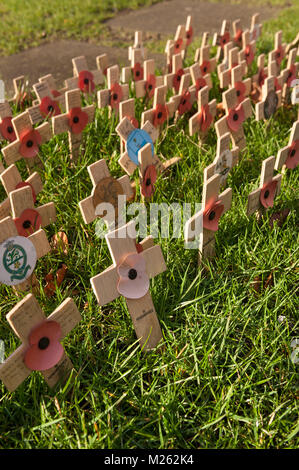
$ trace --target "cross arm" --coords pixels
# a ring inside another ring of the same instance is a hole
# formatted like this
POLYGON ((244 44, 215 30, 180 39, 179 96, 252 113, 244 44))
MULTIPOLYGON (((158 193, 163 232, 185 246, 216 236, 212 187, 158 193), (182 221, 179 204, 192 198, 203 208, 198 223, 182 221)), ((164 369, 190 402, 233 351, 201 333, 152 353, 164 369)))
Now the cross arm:
POLYGON ((82 320, 81 315, 75 303, 72 298, 68 298, 46 319, 49 321, 54 321, 60 324, 61 330, 61 337, 63 338, 82 320))

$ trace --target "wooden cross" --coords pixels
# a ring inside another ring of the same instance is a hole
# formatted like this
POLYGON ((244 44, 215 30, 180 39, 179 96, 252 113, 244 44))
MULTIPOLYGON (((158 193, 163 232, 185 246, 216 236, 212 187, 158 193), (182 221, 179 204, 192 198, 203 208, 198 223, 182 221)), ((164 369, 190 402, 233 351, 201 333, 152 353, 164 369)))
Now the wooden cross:
POLYGON ((242 46, 242 38, 243 30, 240 19, 238 19, 232 22, 233 35, 232 40, 235 46, 239 47, 240 49, 242 46))
MULTIPOLYGON (((242 35, 244 31, 241 24, 241 20, 237 19, 232 23, 233 33, 233 40, 234 44, 240 48, 242 47, 242 35)), ((261 24, 258 24, 259 18, 259 14, 257 13, 252 16, 251 20, 250 35, 249 37, 250 41, 257 40, 261 33, 261 24)))
POLYGON ((258 68, 257 73, 252 76, 252 87, 251 98, 255 104, 256 103, 261 99, 262 86, 264 83, 268 75, 268 69, 265 65, 265 54, 260 54, 257 58, 257 66, 258 68))
POLYGON ((250 193, 248 197, 247 210, 247 215, 249 216, 257 211, 258 218, 265 214, 268 207, 272 207, 274 202, 274 198, 279 194, 282 176, 283 175, 279 174, 273 177, 275 165, 275 157, 271 156, 262 162, 262 167, 261 171, 260 184, 259 188, 250 193))
MULTIPOLYGON (((110 303, 121 295, 124 296, 135 330, 140 345, 143 351, 148 351, 156 347, 162 338, 162 333, 153 302, 149 290, 149 280, 167 269, 161 249, 159 245, 155 245, 143 250, 141 253, 137 253, 136 242, 136 238, 135 221, 131 221, 126 225, 106 235, 106 239, 113 261, 113 265, 108 268, 103 272, 91 278, 92 287, 100 306, 110 303)), ((143 241, 148 243, 148 238, 143 241)))
POLYGON ((189 133, 191 136, 198 132, 199 140, 203 141, 213 123, 216 113, 216 109, 217 103, 215 98, 209 102, 209 91, 208 86, 206 86, 200 90, 199 90, 197 99, 198 101, 198 112, 189 119, 189 133))
POLYGON ((14 391, 35 369, 41 372, 46 382, 50 387, 54 387, 58 382, 63 383, 68 377, 73 367, 60 342, 82 319, 80 314, 72 298, 68 298, 51 314, 47 318, 36 299, 31 293, 24 298, 7 314, 6 318, 10 326, 21 342, 21 344, 0 366, 0 378, 10 392, 14 391))
POLYGON ((253 15, 251 19, 250 36, 250 41, 254 40, 256 41, 261 35, 262 29, 262 25, 263 24, 259 23, 260 15, 261 14, 257 13, 253 15))
POLYGON ((131 61, 132 59, 132 52, 136 49, 140 49, 141 51, 142 56, 142 60, 146 60, 147 58, 147 51, 145 47, 143 45, 143 35, 142 31, 135 31, 134 38, 134 42, 133 46, 129 46, 128 51, 128 60, 131 61))
POLYGON ((279 91, 281 92, 281 104, 283 104, 283 97, 282 95, 283 85, 286 80, 288 73, 287 69, 280 71, 280 67, 277 64, 275 60, 271 59, 269 54, 268 63, 268 73, 269 77, 274 77, 274 87, 276 92, 279 91))
POLYGON ((1 139, 6 140, 7 140, 12 143, 15 139, 16 141, 16 136, 12 123, 12 113, 11 108, 7 100, 3 101, 5 102, 0 103, 0 133, 1 139))
POLYGON ((33 128, 29 113, 25 111, 12 119, 11 123, 12 123, 17 139, 5 147, 2 148, 2 153, 7 165, 13 164, 25 157, 26 160, 27 167, 30 173, 35 163, 36 164, 42 164, 38 156, 40 146, 51 139, 52 135, 52 131, 49 123, 45 122, 36 128, 33 128))
POLYGON ((62 95, 63 96, 68 90, 68 89, 65 85, 64 87, 59 89, 57 86, 56 82, 52 74, 48 74, 39 78, 39 82, 41 82, 46 83, 49 89, 53 98, 56 98, 62 95))
POLYGON ((84 221, 87 225, 92 222, 98 217, 103 218, 109 226, 114 224, 114 230, 118 223, 118 219, 124 206, 125 202, 133 198, 134 194, 130 182, 129 177, 125 175, 118 179, 111 177, 106 161, 102 159, 87 167, 87 168, 93 187, 91 195, 79 202, 80 210, 84 221), (114 211, 112 213, 107 210, 105 214, 100 205, 104 203, 110 203, 113 207, 114 211))
POLYGON ((33 125, 38 123, 48 118, 61 114, 61 109, 65 107, 65 95, 61 95, 54 97, 46 81, 42 81, 33 85, 33 88, 37 97, 36 104, 34 101, 34 106, 27 108, 33 125))
POLYGON ((251 103, 249 98, 247 98, 242 102, 238 104, 238 99, 237 92, 235 88, 231 88, 223 93, 223 102, 226 114, 225 116, 218 120, 215 124, 216 133, 218 138, 225 134, 225 133, 230 132, 232 140, 234 146, 238 146, 241 152, 246 146, 246 142, 243 127, 243 122, 251 116, 252 112, 251 103))
POLYGON ((67 113, 52 117, 52 126, 54 135, 60 134, 68 131, 70 154, 71 161, 76 162, 80 154, 80 148, 82 141, 82 133, 87 124, 92 122, 94 118, 95 108, 94 104, 81 108, 81 93, 79 89, 69 90, 65 95, 66 105, 66 112, 67 113))
POLYGON ((196 89, 196 97, 198 94, 199 90, 200 90, 206 86, 208 86, 208 90, 212 90, 212 81, 210 73, 202 73, 202 70, 198 62, 197 62, 191 66, 189 70, 190 70, 190 74, 191 76, 192 82, 196 89))
POLYGON ((281 105, 281 94, 282 94, 281 90, 275 91, 275 77, 271 76, 266 78, 263 86, 262 87, 262 98, 260 102, 256 103, 255 109, 256 115, 256 120, 258 121, 263 119, 268 120, 272 116, 273 116, 276 111, 281 105))
MULTIPOLYGON (((0 175, 0 179, 2 183, 7 195, 8 195, 13 191, 20 188, 25 187, 30 187, 32 192, 34 203, 36 200, 36 195, 40 193, 43 187, 42 182, 40 176, 37 172, 32 173, 24 182, 15 164, 11 164, 7 169, 2 171, 0 175)), ((0 205, 0 220, 10 215, 11 211, 10 199, 6 198, 0 205)))
POLYGON ((217 66, 216 57, 211 58, 210 55, 210 46, 207 41, 208 41, 208 33, 204 33, 203 36, 201 47, 197 49, 195 55, 195 60, 194 58, 195 63, 199 63, 200 69, 203 76, 210 73, 214 72, 217 66))
POLYGON ((38 284, 37 280, 33 273, 37 260, 50 252, 51 248, 44 230, 40 229, 32 234, 28 238, 19 236, 15 223, 11 216, 0 221, 0 283, 10 286, 14 286, 17 291, 25 291, 29 289, 35 288, 38 284))
POLYGON ((251 66, 254 60, 256 51, 256 41, 254 40, 250 40, 250 34, 249 30, 245 30, 242 35, 242 45, 243 45, 242 49, 239 53, 239 63, 242 63, 245 59, 246 65, 246 69, 245 73, 247 73, 251 66))
POLYGON ((279 31, 275 33, 274 46, 274 50, 269 53, 269 62, 275 61, 279 69, 282 61, 285 56, 286 50, 286 44, 282 42, 282 30, 279 31))
MULTIPOLYGON (((139 128, 139 123, 135 115, 135 100, 136 99, 132 98, 125 101, 120 102, 119 107, 119 121, 121 122, 124 117, 126 117, 130 120, 134 127, 139 128)), ((126 142, 122 139, 120 139, 121 147, 121 153, 125 153, 126 142)))
POLYGON ((105 53, 96 57, 96 60, 97 68, 102 71, 102 72, 105 77, 107 76, 108 64, 109 66, 108 55, 105 53))
POLYGON ((133 49, 131 53, 131 65, 126 67, 123 67, 121 77, 121 81, 124 83, 129 83, 132 79, 134 83, 136 83, 144 78, 144 64, 142 56, 142 50, 140 49, 133 49))
POLYGON ((203 258, 209 259, 215 256, 215 235, 218 228, 218 222, 222 214, 228 211, 231 207, 232 193, 232 188, 227 188, 219 195, 221 178, 220 174, 214 174, 213 176, 204 182, 203 191, 203 199, 202 204, 203 208, 192 217, 187 223, 185 234, 186 242, 192 241, 190 236, 191 230, 194 232, 194 226, 197 219, 202 219, 202 224, 198 224, 201 228, 201 232, 199 235, 199 256, 198 261, 200 265, 203 258))
POLYGON ((27 79, 22 75, 13 79, 14 96, 10 99, 8 100, 9 104, 14 104, 16 105, 18 110, 23 111, 24 111, 27 106, 31 104, 33 100, 33 96, 29 89, 29 83, 27 79))
POLYGON ((140 98, 145 97, 149 100, 153 97, 156 87, 162 86, 164 83, 164 76, 155 76, 155 62, 152 58, 148 60, 144 61, 144 79, 135 82, 135 90, 136 98, 140 98))
POLYGON ((290 93, 292 82, 298 78, 299 62, 296 62, 297 52, 296 48, 290 50, 288 57, 286 69, 282 71, 282 102, 286 104, 290 101, 290 93))
POLYGON ((185 36, 186 44, 185 48, 182 52, 183 59, 185 59, 186 58, 188 46, 193 42, 194 33, 192 25, 192 16, 190 15, 187 16, 185 27, 185 36))
POLYGON ((225 185, 229 174, 231 169, 238 163, 239 153, 239 149, 237 146, 230 149, 230 133, 226 133, 217 140, 217 147, 216 156, 212 164, 204 169, 204 183, 208 180, 215 174, 220 174, 220 187, 225 185))
POLYGON ((238 103, 241 103, 244 99, 248 97, 250 93, 252 85, 251 82, 251 78, 249 77, 243 80, 242 81, 245 62, 244 60, 243 63, 233 68, 231 72, 231 87, 235 89, 237 93, 238 103))
POLYGON ((279 150, 278 153, 275 164, 275 170, 283 169, 282 173, 286 172, 286 168, 293 169, 297 167, 299 162, 299 120, 293 123, 289 140, 288 145, 279 150))
POLYGON ((129 85, 127 84, 119 85, 119 68, 118 64, 108 68, 107 71, 107 84, 108 88, 103 90, 99 90, 97 94, 98 100, 98 107, 101 108, 109 106, 109 115, 111 118, 112 111, 113 109, 117 115, 119 111, 119 104, 120 102, 128 99, 129 95, 129 85))
POLYGON ((176 119, 186 113, 191 111, 194 103, 196 100, 198 92, 195 85, 190 86, 191 79, 191 75, 188 73, 182 76, 179 89, 178 94, 171 97, 170 101, 173 101, 175 104, 176 115, 176 119))
POLYGON ((72 59, 73 71, 74 76, 71 78, 65 80, 65 83, 68 90, 75 89, 79 88, 81 92, 86 93, 93 93, 97 85, 104 83, 104 77, 103 73, 101 69, 97 69, 89 72, 87 62, 85 56, 80 56, 72 59))
MULTIPOLYGON (((231 83, 231 79, 232 71, 235 67, 239 65, 239 49, 236 47, 230 48, 230 44, 233 43, 229 43, 225 46, 225 50, 228 50, 227 55, 228 53, 228 58, 227 63, 225 61, 218 65, 217 70, 218 75, 221 89, 227 88, 231 83)), ((245 61, 242 62, 240 73, 241 71, 242 77, 245 73, 245 61)))
POLYGON ((226 20, 223 20, 221 28, 220 33, 215 33, 213 39, 213 46, 218 46, 216 56, 216 62, 218 62, 223 59, 224 46, 231 41, 230 34, 230 22, 226 20))
POLYGON ((175 105, 173 101, 166 102, 167 86, 163 85, 155 88, 153 103, 153 108, 149 110, 144 111, 141 116, 141 127, 148 121, 157 129, 159 134, 162 128, 164 123, 174 116, 175 109, 175 105))
POLYGON ((174 93, 178 93, 182 77, 185 73, 189 73, 189 68, 183 68, 183 62, 181 54, 175 54, 172 58, 172 73, 166 74, 164 77, 164 85, 166 85, 168 89, 172 89, 174 93))
POLYGON ((168 73, 172 73, 173 71, 173 56, 177 54, 181 54, 182 59, 184 56, 184 52, 186 48, 187 39, 186 36, 186 29, 185 25, 178 25, 174 39, 175 40, 169 40, 167 41, 165 51, 166 55, 167 69, 168 73))

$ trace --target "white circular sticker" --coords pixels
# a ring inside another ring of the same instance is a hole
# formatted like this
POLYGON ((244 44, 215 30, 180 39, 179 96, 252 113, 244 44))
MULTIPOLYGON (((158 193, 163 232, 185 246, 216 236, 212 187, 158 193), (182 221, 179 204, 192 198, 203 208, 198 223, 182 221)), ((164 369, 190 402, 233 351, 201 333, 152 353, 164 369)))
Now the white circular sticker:
POLYGON ((36 249, 33 244, 28 238, 20 236, 12 237, 4 241, 0 246, 0 282, 6 285, 15 286, 25 281, 32 273, 35 267, 37 259, 36 249))
POLYGON ((221 174, 220 175, 220 182, 221 186, 226 180, 228 176, 228 174, 232 167, 233 162, 233 158, 232 153, 230 150, 225 150, 218 158, 215 162, 215 173, 221 174))

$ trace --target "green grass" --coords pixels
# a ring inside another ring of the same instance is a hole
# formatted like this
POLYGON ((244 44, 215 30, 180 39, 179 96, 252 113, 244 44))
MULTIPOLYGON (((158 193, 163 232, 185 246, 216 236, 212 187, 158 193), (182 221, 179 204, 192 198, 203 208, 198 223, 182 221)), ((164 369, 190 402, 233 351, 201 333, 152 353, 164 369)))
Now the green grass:
MULTIPOLYGON (((117 162, 119 155, 119 139, 115 132, 115 121, 109 120, 107 110, 96 110, 96 120, 85 130, 86 150, 76 169, 69 166, 67 136, 56 137, 42 147, 41 158, 45 164, 44 189, 38 199, 39 205, 54 200, 57 211, 57 223, 45 229, 49 238, 60 229, 66 231, 70 245, 69 255, 52 252, 39 262, 36 273, 41 285, 38 301, 48 315, 68 296, 73 297, 83 317, 81 322, 63 343, 75 367, 74 381, 51 391, 38 373, 34 373, 13 393, 8 393, 3 384, 0 385, 0 448, 189 448, 298 448, 298 377, 295 364, 291 361, 291 340, 298 335, 298 221, 298 169, 284 175, 280 194, 262 223, 258 223, 255 216, 246 217, 247 195, 258 186, 262 161, 287 144, 291 126, 297 115, 296 109, 280 109, 268 125, 250 118, 245 125, 247 148, 242 160, 229 176, 228 184, 233 190, 232 209, 222 217, 216 240, 216 255, 213 261, 197 266, 197 251, 185 250, 182 239, 155 239, 162 247, 168 270, 152 281, 151 292, 163 332, 163 347, 147 355, 141 353, 125 303, 119 299, 101 309, 97 305, 89 279, 112 264, 107 244, 95 236, 95 223, 85 227, 77 203, 91 193, 91 186, 86 167, 101 158, 105 158, 113 175, 118 177, 123 174, 117 162), (49 300, 44 294, 45 276, 52 268, 54 273, 63 262, 69 267, 66 278, 54 297, 49 300), (284 225, 270 228, 269 219, 272 213, 289 207, 290 213, 284 225), (273 284, 257 293, 253 288, 255 277, 265 281, 272 274, 273 284), (288 322, 278 323, 279 315, 284 315, 288 322)), ((159 177, 154 202, 200 202, 204 168, 214 159, 216 148, 216 130, 211 130, 204 146, 199 149, 197 138, 188 136, 188 122, 185 116, 176 126, 170 126, 156 147, 158 154, 168 158, 180 154, 183 160, 168 173, 159 177)), ((5 341, 6 357, 17 348, 19 343, 4 317, 18 300, 12 289, 0 286, 0 337, 5 341)), ((275 30, 283 27, 286 37, 294 38, 299 23, 292 23, 293 11, 289 23, 284 22, 284 16, 264 26, 265 34, 259 43, 259 51, 267 48, 275 30)), ((140 116, 143 107, 140 101, 136 112, 140 116)), ((22 163, 19 167, 26 177, 25 167, 22 163)))

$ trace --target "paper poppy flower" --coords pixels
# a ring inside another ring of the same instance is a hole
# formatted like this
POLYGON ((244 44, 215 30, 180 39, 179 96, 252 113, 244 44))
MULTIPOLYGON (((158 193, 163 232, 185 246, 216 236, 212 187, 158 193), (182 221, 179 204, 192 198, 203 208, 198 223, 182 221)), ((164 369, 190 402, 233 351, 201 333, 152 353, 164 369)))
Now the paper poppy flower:
POLYGON ((213 119, 213 117, 209 110, 209 106, 208 104, 204 104, 206 105, 202 106, 198 119, 199 123, 199 127, 202 132, 206 132, 209 128, 211 126, 213 119))
POLYGON ((295 140, 289 147, 288 154, 285 164, 287 168, 292 169, 293 169, 298 165, 299 161, 299 140, 295 140))
POLYGON ((138 121, 135 117, 131 116, 125 116, 128 118, 135 128, 139 128, 139 124, 138 121))
POLYGON ((175 52, 173 53, 177 54, 181 52, 182 50, 183 44, 183 40, 182 38, 178 38, 175 43, 174 48, 175 52))
POLYGON ((186 45, 188 46, 192 43, 193 37, 193 30, 192 25, 187 32, 186 30, 186 45))
POLYGON ((278 183, 277 180, 272 180, 264 185, 261 190, 260 195, 260 201, 263 207, 267 208, 273 206, 275 195, 277 183, 278 183))
POLYGON ((145 90, 148 97, 150 98, 154 96, 154 92, 156 87, 156 79, 155 75, 151 74, 148 78, 145 84, 145 90))
POLYGON ((39 108, 42 116, 45 117, 49 117, 56 116, 60 114, 60 109, 57 102, 51 99, 51 98, 47 96, 42 99, 39 108))
POLYGON ((14 219, 15 224, 19 235, 25 237, 27 237, 32 234, 40 228, 42 224, 42 219, 40 215, 36 210, 32 209, 27 209, 22 212, 22 213, 20 217, 14 219))
POLYGON ((245 48, 245 56, 246 64, 250 66, 254 59, 254 54, 252 46, 249 43, 245 48))
POLYGON ((31 370, 44 371, 53 367, 60 361, 65 351, 59 341, 61 338, 61 327, 56 321, 45 321, 33 329, 28 338, 29 347, 24 356, 25 365, 31 370))
POLYGON ((192 106, 191 102, 190 100, 191 96, 189 91, 185 91, 182 96, 180 100, 180 102, 178 108, 179 115, 181 115, 191 110, 192 106))
POLYGON ((141 253, 131 253, 126 256, 122 262, 118 265, 117 270, 119 276, 119 280, 117 285, 117 289, 120 294, 127 298, 132 299, 137 299, 141 298, 145 296, 149 289, 149 278, 146 272, 146 264, 144 259, 141 253))
POLYGON ((82 92, 86 93, 90 93, 94 91, 95 87, 93 74, 90 71, 84 70, 79 73, 78 80, 78 86, 82 92))
POLYGON ((143 176, 143 180, 141 188, 141 192, 143 196, 149 198, 153 195, 155 191, 155 187, 154 186, 156 182, 157 178, 157 173, 156 169, 154 165, 149 165, 146 169, 143 176))
POLYGON ((16 141, 16 136, 12 123, 12 117, 4 117, 1 122, 0 125, 0 131, 3 138, 11 142, 13 142, 15 139, 16 141))
POLYGON ((245 95, 246 89, 245 84, 242 82, 236 82, 234 87, 236 91, 238 102, 239 103, 240 103, 245 99, 245 95))
POLYGON ((34 189, 32 185, 28 182, 20 181, 22 182, 20 182, 16 185, 15 190, 20 189, 24 187, 30 187, 32 192, 33 201, 35 204, 36 200, 36 194, 34 189))
POLYGON ((222 49, 224 49, 224 47, 228 42, 229 44, 230 38, 230 34, 227 30, 220 38, 219 40, 219 44, 222 49))
POLYGON ((264 84, 266 77, 267 79, 267 75, 264 70, 264 69, 261 69, 259 73, 258 80, 258 84, 260 87, 264 84))
POLYGON ((132 69, 133 76, 133 80, 136 81, 142 80, 144 72, 143 73, 143 68, 140 63, 136 63, 132 69))
POLYGON ((224 206, 220 200, 216 201, 216 203, 213 199, 207 206, 203 214, 203 227, 211 231, 215 232, 218 230, 218 226, 219 220, 224 210, 224 206))
POLYGON ((50 91, 52 92, 51 93, 54 98, 56 98, 60 96, 61 96, 61 94, 58 90, 54 89, 50 91))
POLYGON ((173 80, 173 87, 177 93, 179 90, 180 84, 182 75, 184 75, 184 71, 183 69, 179 69, 175 74, 173 80))
POLYGON ((83 131, 86 126, 88 122, 88 114, 85 112, 79 107, 74 107, 69 111, 68 115, 68 119, 69 125, 73 134, 79 134, 83 131))
POLYGON ((292 81, 296 79, 296 67, 293 63, 288 71, 287 84, 288 87, 291 87, 292 81))
POLYGON ((156 127, 163 124, 167 118, 168 116, 168 109, 166 105, 161 104, 157 104, 155 111, 154 110, 153 125, 156 127))
POLYGON ((111 86, 110 93, 110 98, 109 102, 111 107, 114 109, 118 109, 120 103, 123 95, 121 86, 117 83, 115 83, 111 86))
POLYGON ((211 67, 210 61, 205 60, 200 66, 200 69, 203 76, 209 73, 210 73, 211 67))
POLYGON ((241 102, 236 108, 232 109, 230 109, 227 118, 227 122, 228 126, 233 132, 237 132, 240 128, 245 119, 245 115, 241 102))
POLYGON ((196 90, 196 98, 198 95, 198 91, 205 87, 206 85, 207 87, 207 83, 205 79, 201 77, 197 79, 195 84, 196 90))
POLYGON ((284 50, 282 46, 283 45, 279 45, 277 49, 275 51, 275 60, 278 66, 279 65, 280 65, 284 57, 284 50))
POLYGON ((236 33, 234 37, 234 42, 238 44, 240 47, 242 44, 242 36, 243 32, 240 28, 236 33))
POLYGON ((39 146, 40 146, 42 142, 42 138, 38 131, 34 129, 29 129, 31 130, 25 130, 21 133, 20 137, 20 141, 21 143, 19 149, 20 154, 25 158, 30 158, 34 157, 38 154, 39 150, 39 146))

